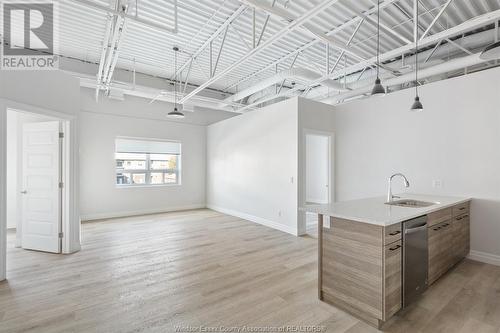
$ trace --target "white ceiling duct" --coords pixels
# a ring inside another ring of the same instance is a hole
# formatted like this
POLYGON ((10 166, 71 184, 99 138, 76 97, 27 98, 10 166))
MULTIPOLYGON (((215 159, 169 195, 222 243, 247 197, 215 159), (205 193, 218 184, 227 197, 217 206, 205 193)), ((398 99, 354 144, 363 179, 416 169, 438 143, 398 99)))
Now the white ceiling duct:
MULTIPOLYGON (((119 100, 124 100, 123 96, 125 95, 143 98, 150 100, 154 98, 158 100, 170 103, 174 103, 174 93, 169 91, 168 92, 160 89, 138 85, 132 86, 126 83, 113 82, 111 85, 109 90, 111 94, 108 97, 119 100)), ((198 107, 217 110, 240 113, 235 111, 233 107, 237 107, 238 105, 230 103, 224 107, 221 107, 221 100, 216 99, 214 98, 197 95, 195 98, 191 99, 189 105, 184 107, 184 111, 194 111, 194 106, 198 107)), ((80 78, 80 87, 95 89, 96 85, 95 79, 84 74, 73 72, 71 73, 80 78)))
MULTIPOLYGON (((419 68, 423 69, 436 66, 446 61, 451 57, 455 57, 464 52, 452 44, 448 43, 437 48, 424 51, 419 54, 419 68)), ((345 82, 348 89, 354 91, 358 88, 362 88, 368 85, 372 85, 376 69, 371 67, 366 69, 363 73, 354 73, 345 77, 339 78, 339 81, 345 82), (360 80, 360 77, 366 78, 366 80, 360 80)), ((466 36, 456 41, 461 47, 470 50, 476 50, 480 48, 491 39, 492 30, 489 30, 466 36)), ((391 68, 394 72, 398 72, 402 75, 414 72, 415 55, 405 57, 404 62, 400 60, 396 60, 384 66, 391 68)), ((262 95, 257 98, 252 98, 252 100, 260 102, 265 102, 279 98, 290 96, 287 91, 283 91, 277 95, 272 92, 267 95, 267 97, 262 95)), ((308 95, 308 98, 320 98, 330 92, 323 87, 314 87, 308 95)), ((388 81, 395 77, 390 73, 382 68, 380 76, 383 80, 384 86, 389 86, 388 81)), ((254 104, 249 100, 249 105, 254 104)))
MULTIPOLYGON (((451 60, 435 66, 420 70, 419 73, 419 79, 424 79, 432 76, 439 75, 449 72, 472 66, 485 62, 487 61, 480 58, 480 53, 451 60)), ((368 94, 372 88, 371 84, 355 90, 340 94, 321 100, 322 103, 334 104, 340 101, 353 98, 364 94, 368 94)), ((390 79, 388 79, 383 83, 388 86, 403 84, 414 80, 414 73, 409 73, 404 75, 390 79)))
MULTIPOLYGON (((275 84, 277 84, 285 80, 290 80, 300 82, 307 84, 307 83, 318 79, 322 77, 322 75, 308 69, 302 68, 294 68, 282 71, 273 76, 268 78, 225 99, 224 103, 236 102, 244 98, 254 94, 275 84)), ((331 89, 338 91, 345 91, 346 89, 340 84, 332 80, 324 80, 321 84, 331 89)))

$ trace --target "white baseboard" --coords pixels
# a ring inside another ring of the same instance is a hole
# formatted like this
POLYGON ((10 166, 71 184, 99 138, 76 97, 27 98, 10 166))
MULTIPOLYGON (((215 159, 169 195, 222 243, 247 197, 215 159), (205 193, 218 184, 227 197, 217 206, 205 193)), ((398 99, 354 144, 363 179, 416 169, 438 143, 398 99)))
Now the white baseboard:
POLYGON ((476 251, 471 250, 468 256, 469 259, 481 262, 498 266, 500 266, 500 256, 484 252, 476 251))
POLYGON ((208 208, 221 213, 233 216, 253 222, 284 232, 297 236, 298 232, 296 228, 284 225, 280 223, 252 215, 233 210, 229 209, 208 204, 207 207, 208 208))
POLYGON ((206 208, 206 204, 194 204, 190 205, 171 207, 166 208, 150 209, 129 211, 111 212, 90 214, 86 214, 81 216, 81 221, 83 222, 96 220, 116 218, 125 217, 130 217, 134 216, 164 213, 177 211, 181 211, 195 209, 199 209, 206 208))

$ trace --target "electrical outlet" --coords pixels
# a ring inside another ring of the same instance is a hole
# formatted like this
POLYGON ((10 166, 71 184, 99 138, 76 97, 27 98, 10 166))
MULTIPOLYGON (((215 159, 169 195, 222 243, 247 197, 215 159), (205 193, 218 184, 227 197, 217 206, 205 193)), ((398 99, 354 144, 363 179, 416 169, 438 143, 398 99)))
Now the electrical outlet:
POLYGON ((434 188, 441 188, 443 187, 443 183, 442 180, 433 180, 433 183, 432 184, 434 188))

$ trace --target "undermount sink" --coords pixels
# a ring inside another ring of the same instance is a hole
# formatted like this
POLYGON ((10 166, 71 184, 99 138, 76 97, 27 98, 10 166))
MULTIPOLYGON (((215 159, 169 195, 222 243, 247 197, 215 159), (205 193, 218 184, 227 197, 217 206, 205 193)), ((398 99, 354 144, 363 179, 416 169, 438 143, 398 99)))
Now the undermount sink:
POLYGON ((410 199, 403 199, 399 200, 396 200, 391 202, 387 202, 384 204, 388 205, 404 207, 419 208, 428 207, 439 203, 434 202, 429 202, 416 200, 410 199))

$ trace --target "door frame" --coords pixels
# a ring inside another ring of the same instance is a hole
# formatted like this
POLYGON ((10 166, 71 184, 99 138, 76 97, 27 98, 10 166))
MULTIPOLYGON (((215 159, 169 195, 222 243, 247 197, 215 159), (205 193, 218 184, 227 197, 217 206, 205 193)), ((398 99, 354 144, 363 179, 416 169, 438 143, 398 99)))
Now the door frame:
POLYGON ((307 144, 306 146, 307 135, 312 135, 325 136, 329 138, 329 179, 328 183, 329 191, 329 203, 335 202, 335 132, 317 130, 303 127, 301 135, 301 151, 299 154, 299 173, 300 177, 299 188, 299 194, 298 230, 298 234, 302 235, 306 234, 306 211, 302 208, 306 205, 307 167, 306 163, 307 153, 307 144))
POLYGON ((78 199, 78 151, 77 128, 77 117, 63 113, 42 108, 5 99, 0 99, 0 282, 6 278, 6 252, 7 232, 6 209, 6 181, 7 177, 6 172, 6 124, 7 110, 32 113, 50 117, 57 118, 61 121, 64 138, 62 148, 63 156, 61 160, 63 165, 62 170, 62 177, 64 184, 62 195, 62 230, 63 234, 62 243, 62 253, 69 254, 80 250, 80 223, 78 199))

